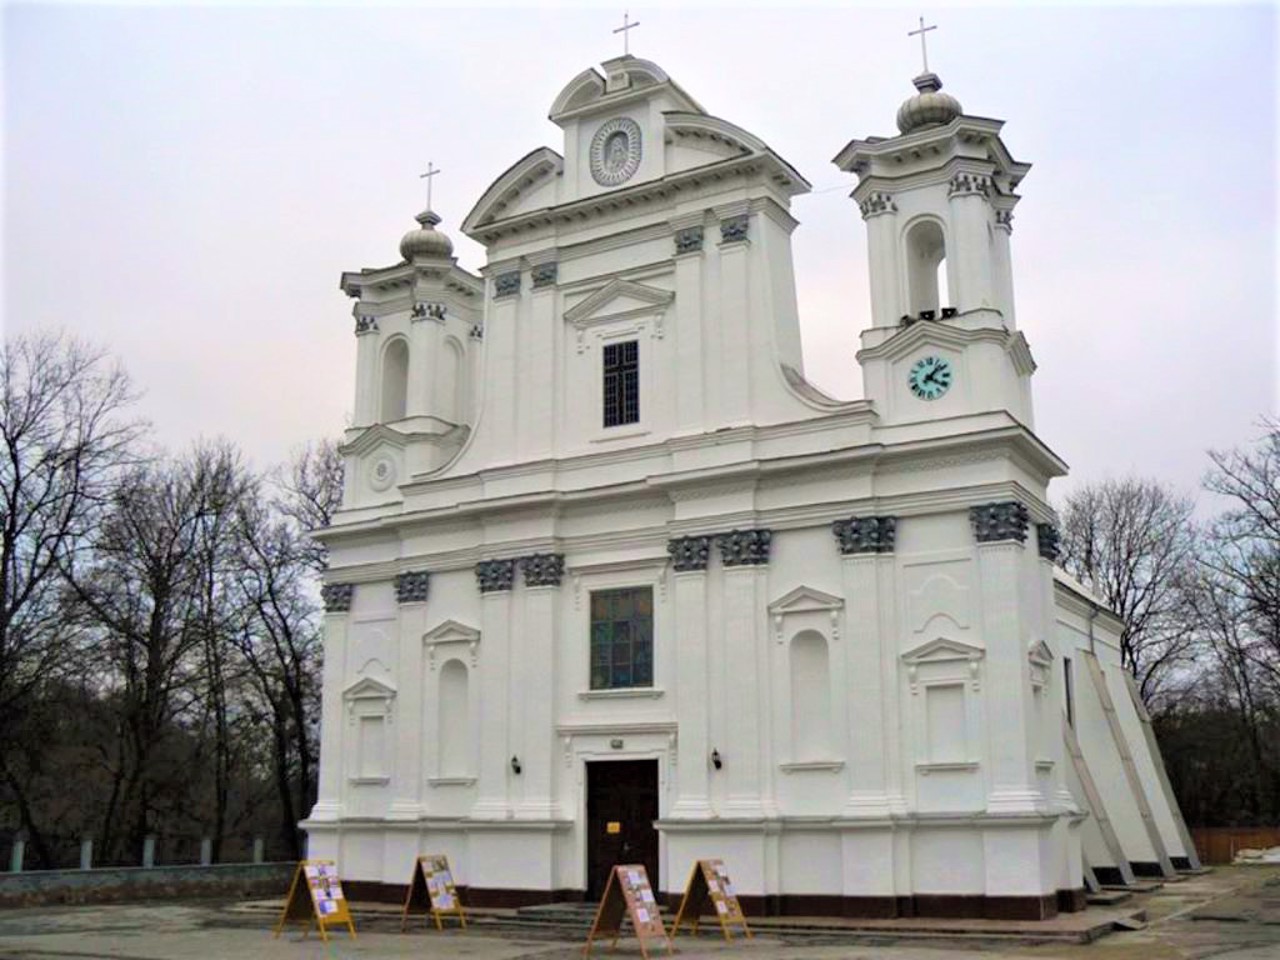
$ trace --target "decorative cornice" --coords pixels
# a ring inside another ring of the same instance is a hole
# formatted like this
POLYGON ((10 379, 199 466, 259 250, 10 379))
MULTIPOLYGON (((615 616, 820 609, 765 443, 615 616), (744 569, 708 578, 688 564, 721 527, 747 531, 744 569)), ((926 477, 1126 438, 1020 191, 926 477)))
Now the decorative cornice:
POLYGON ((558 278, 558 262, 547 262, 533 266, 531 272, 533 289, 537 289, 555 286, 558 278))
POLYGON ((704 226, 698 225, 678 230, 674 236, 675 254, 680 255, 699 251, 703 248, 704 236, 704 226))
POLYGON ((1058 528, 1050 523, 1040 523, 1035 526, 1037 530, 1038 552, 1041 557, 1052 562, 1056 563, 1061 553, 1060 536, 1058 528))
POLYGON ((427 601, 430 576, 428 570, 417 571, 405 572, 397 575, 394 582, 397 600, 400 604, 427 601))
POLYGON ((348 612, 351 608, 355 588, 354 584, 346 583, 333 583, 323 585, 321 589, 321 596, 325 610, 329 613, 348 612))
POLYGON ((726 244, 742 242, 748 239, 750 218, 745 214, 740 214, 720 221, 721 243, 726 244))
POLYGON ((530 555, 520 559, 520 565, 523 572, 525 586, 529 587, 544 586, 560 586, 564 571, 564 555, 552 553, 530 555))
POLYGON ((768 564, 772 532, 767 529, 754 529, 752 530, 735 530, 716 536, 716 542, 720 549, 722 561, 726 567, 768 564))
POLYGON ((668 541, 667 550, 672 559, 674 570, 678 572, 693 571, 705 571, 708 567, 711 536, 686 536, 674 538, 668 541))
POLYGON ((846 520, 839 520, 833 523, 832 530, 838 542, 840 552, 845 555, 860 554, 876 554, 893 553, 896 536, 896 517, 887 516, 883 517, 852 517, 846 520))
POLYGON ((520 293, 521 281, 521 275, 518 270, 497 274, 494 279, 494 295, 495 299, 514 295, 520 293))
POLYGON ((1026 506, 1019 501, 1011 500, 970 507, 970 518, 976 540, 980 543, 990 543, 1013 540, 1020 543, 1025 542, 1029 523, 1029 512, 1026 506))
POLYGON ((476 564, 475 571, 480 592, 485 593, 512 590, 516 562, 513 558, 499 560, 484 560, 476 564))
POLYGON ((871 193, 859 203, 859 208, 864 219, 869 219, 876 216, 888 213, 896 213, 898 209, 891 195, 879 191, 871 193))

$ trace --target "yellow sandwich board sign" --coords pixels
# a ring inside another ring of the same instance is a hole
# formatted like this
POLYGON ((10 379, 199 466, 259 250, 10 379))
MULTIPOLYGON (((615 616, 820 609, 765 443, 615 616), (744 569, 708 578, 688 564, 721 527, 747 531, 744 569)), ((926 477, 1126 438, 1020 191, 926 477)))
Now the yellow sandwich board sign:
POLYGON ((462 928, 466 929, 466 918, 450 870, 447 857, 443 855, 428 855, 416 858, 402 916, 402 932, 406 927, 411 907, 428 908, 438 930, 443 929, 442 916, 456 916, 462 928))
POLYGON ((650 886, 645 866, 633 865, 616 865, 610 871, 608 881, 584 949, 584 957, 589 956, 592 943, 596 938, 612 933, 615 946, 622 929, 624 918, 630 918, 644 958, 648 960, 647 944, 650 939, 661 938, 669 954, 674 951, 660 916, 657 902, 650 886))
POLYGON ((273 935, 277 938, 286 924, 292 922, 304 924, 304 936, 310 929, 312 922, 316 924, 323 940, 328 941, 327 927, 344 924, 353 940, 356 936, 348 902, 344 895, 336 866, 332 861, 318 860, 302 860, 297 866, 285 905, 273 935))
POLYGON ((698 860, 694 865, 672 929, 672 937, 676 935, 682 922, 689 921, 696 935, 700 916, 713 913, 719 923, 727 941, 732 939, 731 927, 739 927, 748 938, 752 937, 733 886, 722 860, 698 860))

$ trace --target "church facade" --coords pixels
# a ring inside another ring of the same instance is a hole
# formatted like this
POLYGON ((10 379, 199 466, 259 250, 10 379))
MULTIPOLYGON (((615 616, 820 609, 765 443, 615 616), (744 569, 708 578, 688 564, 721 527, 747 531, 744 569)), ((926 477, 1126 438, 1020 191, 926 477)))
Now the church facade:
POLYGON ((724 858, 748 910, 779 913, 1045 917, 1082 907, 1085 883, 1193 866, 1194 857, 1143 718, 1122 683, 1116 620, 1053 565, 1059 548, 1046 488, 1067 467, 1034 432, 1031 351, 1015 320, 1010 244, 1016 189, 1030 167, 1011 158, 998 121, 970 115, 927 73, 898 113, 899 135, 851 141, 836 157, 868 232, 872 305, 860 352, 866 399, 836 401, 804 380, 791 251, 791 200, 810 185, 760 138, 708 112, 655 64, 627 55, 574 77, 550 108, 564 146, 531 151, 491 185, 461 227, 488 252, 479 276, 460 269, 432 211, 402 240, 400 264, 343 274, 342 290, 355 301, 357 384, 341 511, 321 536, 329 548, 319 801, 306 822, 312 856, 334 857, 346 881, 402 892, 416 854, 448 853, 469 903, 503 905, 595 898, 612 863, 644 862, 656 889, 678 895, 695 858, 724 858))

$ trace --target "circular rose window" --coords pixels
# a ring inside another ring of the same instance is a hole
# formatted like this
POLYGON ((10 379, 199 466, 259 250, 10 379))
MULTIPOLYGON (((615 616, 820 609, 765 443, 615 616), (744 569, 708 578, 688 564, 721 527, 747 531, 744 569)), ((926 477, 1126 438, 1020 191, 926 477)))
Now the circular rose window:
POLYGON ((590 167, 593 178, 602 186, 615 186, 625 182, 635 174, 641 159, 641 130, 633 120, 623 117, 607 121, 597 130, 591 142, 590 157, 590 167))

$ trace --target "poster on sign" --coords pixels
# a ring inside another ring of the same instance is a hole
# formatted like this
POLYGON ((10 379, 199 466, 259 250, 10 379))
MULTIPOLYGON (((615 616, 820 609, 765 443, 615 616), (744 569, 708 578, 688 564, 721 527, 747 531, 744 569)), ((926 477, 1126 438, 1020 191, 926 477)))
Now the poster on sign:
POLYGON ((722 861, 715 859, 695 862, 672 929, 673 938, 678 932, 682 924, 688 923, 695 935, 701 916, 713 915, 719 923, 726 940, 733 940, 732 931, 738 927, 747 938, 752 937, 733 885, 722 861))
POLYGON ((642 955, 648 960, 648 946, 651 941, 660 938, 670 955, 674 950, 660 916, 659 908, 643 865, 618 865, 611 869, 604 894, 594 919, 584 950, 584 957, 589 955, 594 939, 612 935, 612 944, 616 945, 625 919, 629 918, 640 946, 642 955))
POLYGON ((354 940, 356 934, 348 903, 344 895, 336 866, 332 861, 305 860, 298 863, 274 936, 278 937, 288 923, 304 924, 304 938, 314 922, 323 940, 328 942, 328 927, 332 925, 344 925, 354 940))
POLYGON ((447 916, 456 917, 462 929, 466 928, 465 914, 452 877, 447 857, 443 855, 427 855, 416 858, 402 916, 402 932, 406 929, 411 909, 426 909, 439 931, 443 929, 442 918, 447 916))

